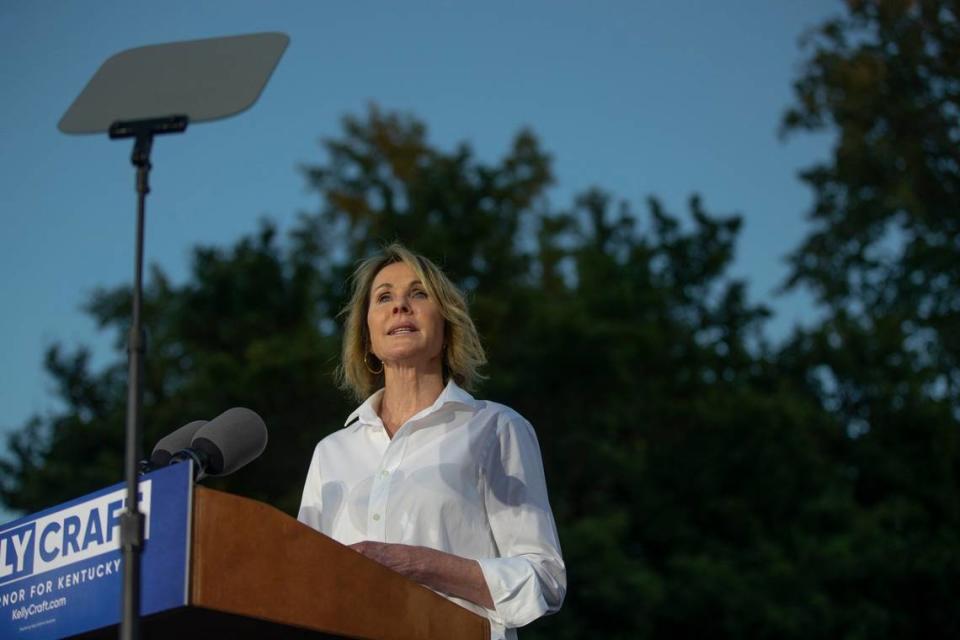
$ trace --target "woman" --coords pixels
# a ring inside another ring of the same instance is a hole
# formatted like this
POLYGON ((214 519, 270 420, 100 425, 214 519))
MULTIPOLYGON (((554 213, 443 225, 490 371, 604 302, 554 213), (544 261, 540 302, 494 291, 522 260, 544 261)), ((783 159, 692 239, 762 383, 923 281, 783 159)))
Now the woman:
POLYGON ((516 638, 514 629, 559 609, 566 591, 566 574, 547 494, 539 448, 531 425, 512 409, 496 403, 477 400, 463 389, 469 389, 485 356, 462 295, 435 264, 395 243, 361 264, 354 275, 352 299, 348 302, 340 379, 363 403, 347 418, 345 426, 317 444, 308 472, 298 519, 363 554, 489 618, 493 638, 516 638))

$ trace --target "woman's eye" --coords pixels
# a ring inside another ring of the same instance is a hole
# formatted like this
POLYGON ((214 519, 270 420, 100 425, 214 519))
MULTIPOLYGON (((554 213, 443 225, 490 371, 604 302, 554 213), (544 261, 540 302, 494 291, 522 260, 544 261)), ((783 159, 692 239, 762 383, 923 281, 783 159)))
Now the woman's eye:
POLYGON ((421 290, 417 290, 412 294, 414 298, 415 297, 421 298, 425 298, 427 297, 427 293, 425 291, 421 290))
POLYGON ((377 302, 381 303, 384 302, 389 301, 390 297, 390 295, 386 293, 382 294, 377 297, 377 302))

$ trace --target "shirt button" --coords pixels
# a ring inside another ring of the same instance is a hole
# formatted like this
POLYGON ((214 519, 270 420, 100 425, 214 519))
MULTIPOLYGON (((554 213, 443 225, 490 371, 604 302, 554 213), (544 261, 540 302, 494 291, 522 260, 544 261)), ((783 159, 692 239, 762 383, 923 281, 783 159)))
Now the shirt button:
POLYGON ((372 518, 373 518, 374 521, 379 521, 380 519, 380 515, 378 514, 373 514, 372 518))
POLYGON ((389 471, 384 469, 380 473, 381 477, 386 477, 389 475, 389 471))

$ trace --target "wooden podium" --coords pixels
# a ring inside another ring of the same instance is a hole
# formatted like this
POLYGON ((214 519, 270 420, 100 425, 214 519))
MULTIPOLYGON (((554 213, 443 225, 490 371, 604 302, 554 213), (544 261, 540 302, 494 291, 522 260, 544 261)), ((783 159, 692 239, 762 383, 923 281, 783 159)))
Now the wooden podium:
MULTIPOLYGON (((198 486, 194 493, 188 606, 142 618, 143 639, 227 638, 232 639, 307 638, 418 639, 451 638, 470 640, 489 640, 489 621, 332 540, 266 504, 198 486)), ((117 638, 116 625, 74 637, 86 639, 117 638)))

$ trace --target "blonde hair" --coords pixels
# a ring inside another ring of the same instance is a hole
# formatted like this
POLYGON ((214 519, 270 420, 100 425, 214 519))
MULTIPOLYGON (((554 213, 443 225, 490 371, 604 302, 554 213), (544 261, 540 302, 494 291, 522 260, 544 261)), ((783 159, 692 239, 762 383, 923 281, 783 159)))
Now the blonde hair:
POLYGON ((367 320, 370 292, 375 277, 384 267, 402 261, 415 272, 427 291, 428 295, 437 302, 442 316, 445 320, 445 348, 443 354, 443 369, 444 383, 451 378, 461 387, 471 391, 474 382, 484 378, 477 370, 487 361, 474 324, 468 312, 466 300, 461 292, 439 267, 422 255, 415 254, 399 243, 392 243, 378 254, 362 261, 352 276, 352 293, 349 301, 340 314, 345 317, 341 362, 337 370, 337 378, 342 388, 352 391, 358 400, 363 400, 383 384, 384 377, 381 369, 379 373, 373 373, 367 364, 371 344, 367 320))

